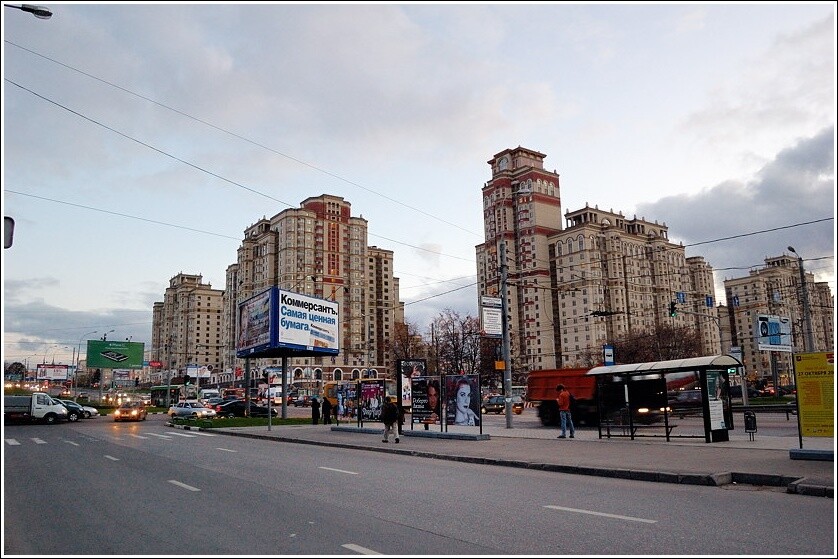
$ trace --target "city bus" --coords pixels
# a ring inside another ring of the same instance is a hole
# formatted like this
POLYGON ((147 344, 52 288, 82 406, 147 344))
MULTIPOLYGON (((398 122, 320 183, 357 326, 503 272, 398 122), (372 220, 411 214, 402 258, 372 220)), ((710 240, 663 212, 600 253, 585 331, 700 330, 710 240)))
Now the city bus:
POLYGON ((179 384, 175 385, 168 385, 152 386, 150 390, 151 405, 158 407, 165 407, 176 403, 183 400, 193 399, 197 399, 197 388, 193 385, 184 385, 179 384))

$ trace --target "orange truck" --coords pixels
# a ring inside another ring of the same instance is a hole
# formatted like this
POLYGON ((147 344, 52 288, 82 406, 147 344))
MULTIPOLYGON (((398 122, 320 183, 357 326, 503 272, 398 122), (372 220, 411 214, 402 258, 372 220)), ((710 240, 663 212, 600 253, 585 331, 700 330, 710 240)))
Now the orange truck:
POLYGON ((598 415, 596 397, 596 381, 594 377, 587 376, 588 368, 569 368, 561 369, 536 370, 529 373, 527 383, 527 401, 537 406, 539 418, 544 426, 555 426, 559 424, 558 406, 556 400, 558 394, 556 385, 563 384, 572 396, 572 404, 571 409, 574 421, 581 424, 594 425, 598 424, 598 415))

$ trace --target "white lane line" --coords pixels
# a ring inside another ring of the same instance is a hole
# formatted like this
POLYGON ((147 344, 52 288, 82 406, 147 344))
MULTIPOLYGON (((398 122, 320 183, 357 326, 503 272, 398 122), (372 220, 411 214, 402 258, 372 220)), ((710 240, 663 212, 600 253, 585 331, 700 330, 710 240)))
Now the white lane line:
POLYGON ((196 436, 192 434, 191 434, 175 432, 167 432, 167 434, 184 437, 190 438, 194 438, 196 436))
POLYGON ((235 450, 218 447, 217 446, 216 450, 224 451, 229 452, 236 453, 239 452, 235 450))
POLYGON ((79 444, 73 441, 66 440, 63 442, 65 442, 72 445, 76 446, 80 446, 79 444))
POLYGON ((342 547, 356 552, 360 554, 369 555, 381 555, 382 553, 354 544, 343 544, 342 547))
POLYGON ((168 440, 172 440, 172 437, 155 433, 147 433, 150 435, 164 439, 168 440))
POLYGON ((32 438, 31 440, 35 442, 37 444, 47 444, 47 442, 39 438, 32 438))
POLYGON ((118 461, 121 459, 108 455, 104 455, 105 457, 106 458, 113 461, 118 461))
POLYGON ((21 443, 15 439, 4 439, 6 443, 13 446, 17 445, 21 445, 21 443))
POLYGON ((212 437, 218 436, 218 435, 214 433, 210 433, 202 431, 197 431, 193 430, 189 432, 193 433, 192 434, 201 436, 212 437))
POLYGON ((168 480, 168 482, 188 490, 196 492, 200 491, 200 489, 194 487, 175 480, 168 480))
POLYGON ((355 472, 338 469, 326 467, 319 467, 319 469, 322 469, 336 472, 349 474, 354 475, 358 475, 358 472, 355 472))
POLYGON ((565 507, 549 505, 544 505, 545 508, 592 515, 624 520, 626 520, 653 524, 658 522, 656 520, 646 519, 634 517, 605 513, 565 507))
POLYGON ((130 436, 140 439, 146 440, 149 438, 147 437, 131 433, 130 436))

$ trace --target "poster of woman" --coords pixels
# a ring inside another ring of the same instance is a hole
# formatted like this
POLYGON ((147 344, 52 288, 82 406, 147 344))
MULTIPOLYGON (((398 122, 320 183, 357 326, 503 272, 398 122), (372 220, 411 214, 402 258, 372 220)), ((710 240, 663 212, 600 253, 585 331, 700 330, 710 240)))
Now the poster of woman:
POLYGON ((446 418, 449 425, 479 426, 481 421, 479 401, 479 381, 477 375, 446 376, 446 389, 447 405, 446 418))
POLYGON ((435 424, 439 424, 440 420, 440 384, 439 377, 432 376, 430 377, 415 377, 411 379, 412 401, 412 419, 414 423, 435 424))

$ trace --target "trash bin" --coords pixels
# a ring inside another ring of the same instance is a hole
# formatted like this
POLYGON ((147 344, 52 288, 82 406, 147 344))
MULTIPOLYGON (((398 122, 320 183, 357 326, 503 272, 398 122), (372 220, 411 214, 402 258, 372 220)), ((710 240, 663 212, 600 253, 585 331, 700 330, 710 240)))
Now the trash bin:
POLYGON ((754 434, 757 430, 757 425, 756 414, 752 411, 744 411, 744 422, 745 432, 749 434, 750 440, 754 440, 754 434))

